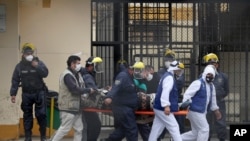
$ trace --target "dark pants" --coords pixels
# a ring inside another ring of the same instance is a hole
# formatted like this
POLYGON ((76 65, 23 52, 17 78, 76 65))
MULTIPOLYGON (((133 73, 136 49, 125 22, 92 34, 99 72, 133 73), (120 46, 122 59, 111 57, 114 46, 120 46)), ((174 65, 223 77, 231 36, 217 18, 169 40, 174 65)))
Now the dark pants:
POLYGON ((115 129, 109 136, 107 140, 110 141, 120 141, 125 137, 127 141, 138 141, 138 130, 136 122, 135 114, 133 109, 129 107, 123 106, 121 107, 117 106, 113 106, 112 108, 113 116, 114 114, 115 129))
POLYGON ((147 124, 137 124, 138 130, 143 140, 144 141, 148 141, 149 135, 151 130, 151 126, 150 128, 149 124, 145 123, 147 124))
POLYGON ((228 138, 227 137, 226 120, 226 110, 225 101, 217 101, 217 104, 219 108, 220 113, 221 111, 222 118, 218 120, 216 120, 214 113, 215 112, 209 111, 207 114, 207 120, 209 124, 210 133, 209 136, 209 141, 215 129, 218 139, 223 141, 228 138))
POLYGON ((175 115, 175 117, 178 123, 180 131, 181 134, 185 132, 185 120, 186 116, 182 115, 175 115))
POLYGON ((22 99, 21 108, 23 112, 24 128, 25 133, 25 137, 27 141, 31 140, 33 124, 33 105, 35 105, 35 117, 36 117, 40 128, 39 129, 41 137, 41 141, 42 140, 46 139, 46 127, 47 123, 46 110, 45 93, 45 91, 39 91, 35 93, 23 93, 22 95, 22 99))
POLYGON ((91 112, 83 112, 82 118, 83 122, 84 129, 83 130, 83 136, 82 141, 97 141, 99 135, 101 130, 101 122, 97 113, 91 112))

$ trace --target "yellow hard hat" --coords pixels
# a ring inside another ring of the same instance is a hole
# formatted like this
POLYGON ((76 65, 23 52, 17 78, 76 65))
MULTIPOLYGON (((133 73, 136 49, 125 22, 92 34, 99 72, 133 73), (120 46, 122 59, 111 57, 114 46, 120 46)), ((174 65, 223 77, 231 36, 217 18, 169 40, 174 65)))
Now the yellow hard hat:
POLYGON ((24 43, 22 46, 21 51, 22 49, 22 53, 30 52, 34 52, 35 48, 35 46, 31 43, 24 43))
POLYGON ((140 61, 136 62, 135 62, 133 66, 133 68, 140 69, 144 69, 145 67, 144 63, 140 61))
POLYGON ((203 57, 205 63, 218 63, 219 61, 219 60, 216 54, 212 53, 210 53, 206 55, 203 57))
POLYGON ((121 64, 126 64, 128 62, 125 60, 121 59, 116 63, 121 64))
POLYGON ((94 60, 93 58, 92 63, 98 63, 102 62, 102 59, 99 57, 94 57, 94 60))
POLYGON ((92 56, 90 57, 86 60, 87 65, 88 64, 101 63, 102 61, 103 60, 99 57, 94 57, 92 56))
POLYGON ((183 63, 179 62, 179 63, 178 67, 182 69, 186 68, 185 67, 183 63))
POLYGON ((164 53, 165 57, 174 58, 175 58, 175 52, 170 49, 166 49, 165 54, 164 53))

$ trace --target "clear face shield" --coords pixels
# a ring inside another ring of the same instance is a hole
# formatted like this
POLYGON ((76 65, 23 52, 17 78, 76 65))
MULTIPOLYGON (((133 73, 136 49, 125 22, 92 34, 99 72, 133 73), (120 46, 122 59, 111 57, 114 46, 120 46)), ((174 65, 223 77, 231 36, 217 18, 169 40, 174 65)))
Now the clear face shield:
POLYGON ((104 71, 104 66, 103 62, 98 62, 94 63, 94 71, 97 73, 103 73, 104 71))
POLYGON ((135 79, 143 79, 145 74, 143 73, 145 73, 144 70, 145 69, 138 68, 134 68, 134 72, 133 75, 135 79))

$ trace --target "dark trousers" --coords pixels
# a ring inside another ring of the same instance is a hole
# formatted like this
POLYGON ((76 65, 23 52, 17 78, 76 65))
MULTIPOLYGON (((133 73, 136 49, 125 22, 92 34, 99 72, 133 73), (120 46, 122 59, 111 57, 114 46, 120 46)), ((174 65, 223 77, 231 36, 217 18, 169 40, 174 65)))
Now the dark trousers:
POLYGON ((150 128, 149 124, 145 123, 147 124, 137 124, 138 130, 143 140, 144 141, 148 141, 149 135, 151 130, 151 126, 150 128))
POLYGON ((115 129, 109 136, 107 140, 110 141, 120 141, 124 138, 126 138, 127 141, 138 141, 138 130, 135 117, 134 109, 130 108, 131 107, 121 106, 122 107, 117 106, 113 106, 112 108, 113 116, 114 114, 115 129))
POLYGON ((214 131, 216 131, 217 137, 220 140, 225 141, 223 140, 227 139, 227 133, 228 135, 226 127, 227 126, 226 123, 226 108, 225 101, 217 101, 217 104, 219 108, 220 113, 221 111, 222 118, 218 120, 216 120, 214 113, 215 112, 209 111, 207 114, 207 120, 209 124, 209 128, 211 130, 209 130, 210 132, 209 137, 209 141, 214 131))
POLYGON ((45 95, 45 91, 37 91, 39 92, 31 93, 23 93, 22 95, 22 99, 21 108, 23 112, 24 126, 25 136, 25 137, 27 141, 31 140, 33 124, 33 105, 35 105, 35 117, 36 117, 40 128, 39 129, 41 137, 41 140, 44 140, 46 137, 46 127, 47 123, 46 108, 45 95))
POLYGON ((97 113, 91 112, 86 112, 84 111, 82 115, 83 124, 84 128, 83 130, 82 141, 97 141, 98 138, 101 130, 101 122, 97 113))
POLYGON ((181 134, 185 132, 185 120, 186 116, 184 115, 175 115, 175 117, 178 123, 180 131, 181 134))

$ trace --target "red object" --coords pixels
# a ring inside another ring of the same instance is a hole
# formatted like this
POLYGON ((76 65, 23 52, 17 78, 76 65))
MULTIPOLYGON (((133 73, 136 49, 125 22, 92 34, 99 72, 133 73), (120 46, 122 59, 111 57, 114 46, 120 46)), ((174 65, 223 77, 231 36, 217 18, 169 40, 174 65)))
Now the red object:
MULTIPOLYGON (((82 110, 89 112, 97 112, 108 113, 112 113, 112 111, 110 110, 101 109, 89 108, 85 108, 82 110)), ((135 111, 135 114, 144 115, 154 115, 154 112, 152 111, 135 111)), ((183 110, 183 111, 174 112, 174 115, 185 115, 189 112, 187 110, 183 110)))

